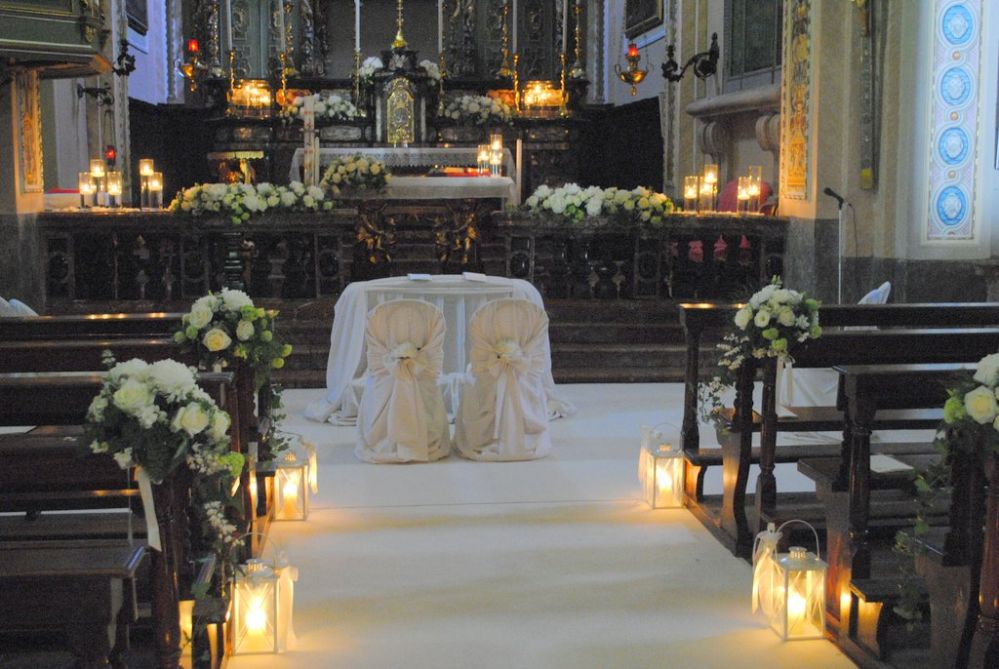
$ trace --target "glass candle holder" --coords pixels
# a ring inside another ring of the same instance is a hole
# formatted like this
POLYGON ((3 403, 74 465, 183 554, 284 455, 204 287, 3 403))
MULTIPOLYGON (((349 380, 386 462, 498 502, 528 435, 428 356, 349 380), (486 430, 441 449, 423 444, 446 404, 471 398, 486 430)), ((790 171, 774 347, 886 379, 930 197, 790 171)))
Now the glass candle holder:
POLYGON ((122 175, 120 171, 108 171, 106 177, 107 184, 106 189, 108 197, 108 207, 120 207, 122 203, 121 201, 122 191, 122 175))
POLYGON ((490 142, 489 146, 492 151, 502 151, 503 147, 503 135, 500 133, 492 133, 490 136, 490 142))
POLYGON ((684 210, 688 212, 696 212, 698 208, 698 199, 699 193, 700 177, 693 175, 684 177, 683 204, 684 210))
POLYGON ((90 172, 78 172, 78 186, 80 197, 80 204, 81 208, 87 208, 93 206, 96 193, 96 188, 91 176, 90 172))
POLYGON ((709 163, 704 165, 703 182, 710 185, 714 188, 716 188, 719 180, 719 169, 718 164, 713 163, 709 163))
POLYGON ((138 162, 138 169, 140 177, 149 177, 153 175, 155 169, 154 166, 154 161, 151 159, 140 159, 138 162))
POLYGON ((502 149, 492 149, 489 162, 489 171, 491 176, 502 176, 502 166, 503 154, 502 149))
POLYGON ((749 196, 749 211, 753 213, 758 213, 762 205, 761 199, 762 189, 762 166, 748 166, 748 176, 749 182, 747 187, 749 196))
POLYGON ((106 172, 105 164, 103 159, 92 159, 89 163, 90 168, 89 171, 90 175, 95 179, 104 179, 106 172))
POLYGON ((491 153, 490 146, 487 144, 478 145, 477 154, 477 166, 479 174, 482 175, 489 173, 489 169, 491 153))
POLYGON ((739 176, 737 184, 737 211, 742 214, 747 213, 750 209, 751 200, 750 191, 750 185, 752 181, 751 177, 743 176, 739 176))
POLYGON ((161 209, 163 205, 163 176, 161 172, 153 172, 149 178, 147 183, 148 199, 148 204, 149 208, 154 210, 161 209))
POLYGON ((710 183, 702 179, 699 188, 699 193, 698 212, 713 212, 715 209, 714 199, 715 200, 716 187, 714 183, 710 183))

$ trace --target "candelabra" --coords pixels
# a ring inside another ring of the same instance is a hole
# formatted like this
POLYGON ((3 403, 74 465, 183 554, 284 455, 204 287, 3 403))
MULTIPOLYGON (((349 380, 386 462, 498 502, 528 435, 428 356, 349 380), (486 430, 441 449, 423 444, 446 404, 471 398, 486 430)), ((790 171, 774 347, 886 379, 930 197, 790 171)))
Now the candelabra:
POLYGON ((502 8, 501 29, 501 47, 502 59, 500 67, 496 74, 497 78, 508 79, 512 77, 513 73, 510 67, 510 50, 509 45, 510 39, 509 24, 508 26, 510 8, 509 4, 509 0, 505 0, 502 8))
POLYGON ((196 39, 192 38, 187 40, 186 45, 187 59, 180 64, 179 69, 187 81, 189 90, 192 93, 196 92, 198 84, 207 73, 209 69, 208 65, 201 61, 200 56, 200 42, 196 39))
POLYGON ((575 25, 574 36, 575 43, 574 48, 574 63, 569 75, 573 79, 577 80, 586 78, 583 57, 583 47, 581 17, 583 8, 580 0, 577 0, 574 6, 575 25))
POLYGON ((294 4, 292 0, 283 0, 283 7, 285 15, 285 19, 283 23, 285 31, 284 39, 286 59, 287 75, 294 76, 298 73, 294 66, 294 60, 293 56, 294 52, 293 26, 292 13, 294 4))
POLYGON ((209 38, 208 69, 212 76, 221 76, 222 72, 220 57, 221 52, 220 47, 220 37, 219 4, 218 0, 212 0, 209 6, 208 27, 209 38))

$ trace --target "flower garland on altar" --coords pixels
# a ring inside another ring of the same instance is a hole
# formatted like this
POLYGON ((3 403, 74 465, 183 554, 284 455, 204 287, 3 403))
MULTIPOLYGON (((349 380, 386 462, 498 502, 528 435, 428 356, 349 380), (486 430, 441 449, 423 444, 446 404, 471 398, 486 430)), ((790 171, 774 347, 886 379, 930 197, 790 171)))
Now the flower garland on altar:
POLYGON ((501 100, 481 95, 466 95, 456 96, 449 100, 445 107, 443 117, 449 121, 459 125, 473 125, 477 126, 511 124, 515 114, 512 107, 501 100))
POLYGON ((227 217, 235 226, 247 222, 250 218, 269 211, 304 212, 330 211, 333 207, 333 201, 328 199, 324 190, 316 186, 305 187, 301 182, 293 181, 287 186, 275 186, 269 183, 251 184, 227 184, 223 183, 199 184, 178 192, 168 208, 172 213, 194 217, 218 215, 227 217))
POLYGON ((150 364, 138 358, 116 364, 109 352, 104 359, 110 370, 103 377, 100 393, 94 398, 87 412, 85 434, 93 453, 111 455, 122 469, 137 467, 155 484, 161 483, 182 464, 194 474, 192 508, 200 523, 202 540, 209 544, 222 563, 232 563, 236 557, 234 549, 242 542, 233 521, 239 510, 230 490, 244 467, 243 455, 230 451, 229 431, 231 419, 196 382, 195 370, 173 360, 163 360, 150 364))
POLYGON ((347 98, 338 94, 334 93, 324 97, 320 94, 316 94, 296 97, 289 105, 283 107, 278 114, 279 118, 285 123, 289 123, 295 120, 304 120, 305 101, 310 98, 314 100, 315 120, 324 121, 344 122, 363 118, 364 114, 347 98))
POLYGON ((699 385, 699 405, 701 418, 708 421, 717 419, 724 406, 721 395, 734 386, 739 369, 750 359, 776 358, 787 365, 793 363, 792 351, 795 344, 821 337, 822 331, 819 321, 819 302, 797 291, 784 288, 779 277, 774 277, 771 283, 755 293, 734 317, 735 330, 726 335, 718 346, 722 353, 719 363, 721 374, 705 384, 699 385))
POLYGON ((366 85, 370 85, 373 81, 374 74, 378 71, 384 69, 384 63, 378 56, 372 56, 365 59, 361 65, 358 72, 362 82, 366 85))
POLYGON ((356 154, 348 156, 340 157, 333 160, 326 169, 320 185, 334 196, 356 194, 361 191, 378 191, 385 188, 391 176, 383 163, 371 157, 360 154, 356 154))
POLYGON ((525 202, 525 207, 533 214, 547 214, 554 215, 572 222, 580 222, 589 217, 607 216, 612 220, 628 224, 647 224, 655 226, 662 225, 666 216, 673 212, 673 202, 665 195, 643 187, 627 190, 612 187, 605 189, 595 186, 584 188, 573 182, 554 188, 545 185, 539 186, 525 202))

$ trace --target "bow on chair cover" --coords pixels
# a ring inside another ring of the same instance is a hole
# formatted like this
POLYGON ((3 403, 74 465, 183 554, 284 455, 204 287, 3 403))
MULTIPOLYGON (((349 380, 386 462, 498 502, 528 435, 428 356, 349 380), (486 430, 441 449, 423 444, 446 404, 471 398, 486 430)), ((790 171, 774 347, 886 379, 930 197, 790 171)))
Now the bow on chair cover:
POLYGON ((355 452, 360 459, 371 462, 432 461, 448 455, 450 444, 447 417, 437 379, 442 367, 442 347, 445 331, 443 314, 430 303, 412 300, 397 300, 379 305, 369 315, 366 333, 368 375, 364 392, 358 410, 358 440, 355 452))
POLYGON ((462 396, 456 426, 456 441, 462 456, 478 460, 523 460, 543 457, 550 449, 550 437, 548 433, 548 410, 545 386, 545 344, 547 340, 548 318, 541 308, 527 300, 503 299, 487 303, 475 313, 469 326, 471 348, 469 368, 474 381, 462 388, 462 396))

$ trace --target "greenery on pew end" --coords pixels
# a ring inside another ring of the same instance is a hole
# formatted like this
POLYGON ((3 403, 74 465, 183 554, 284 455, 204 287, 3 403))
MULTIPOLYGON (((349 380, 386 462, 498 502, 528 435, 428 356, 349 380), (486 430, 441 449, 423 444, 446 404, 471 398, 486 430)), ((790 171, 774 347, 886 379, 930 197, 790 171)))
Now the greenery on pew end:
POLYGON ((822 331, 819 321, 820 302, 797 291, 784 288, 780 277, 775 276, 770 284, 755 293, 734 317, 735 330, 727 334, 718 346, 723 353, 719 361, 721 373, 709 382, 699 384, 698 393, 700 418, 705 421, 719 423, 724 409, 723 394, 734 387, 739 371, 747 361, 776 358, 786 364, 792 364, 794 346, 807 340, 820 338, 822 331))
MULTIPOLYGON (((980 359, 973 376, 966 374, 955 387, 948 389, 948 398, 944 406, 944 420, 937 433, 934 446, 941 456, 938 461, 917 472, 915 483, 919 508, 914 526, 910 531, 901 531, 896 536, 895 551, 912 557, 927 552, 926 544, 920 540, 930 532, 929 516, 939 512, 951 493, 952 470, 960 459, 969 462, 975 467, 983 467, 989 457, 999 457, 999 403, 996 396, 999 391, 999 352, 980 359)), ((914 568, 909 568, 911 573, 900 581, 900 598, 893 610, 912 624, 922 619, 922 594, 916 583, 914 568)))
POLYGON ((140 482, 145 474, 154 485, 159 485, 183 465, 193 474, 191 509, 201 529, 201 535, 194 539, 199 549, 213 551, 222 565, 234 565, 238 558, 236 549, 242 542, 234 520, 242 513, 240 501, 232 495, 233 482, 239 477, 244 465, 243 455, 230 451, 230 418, 196 382, 195 369, 169 359, 150 364, 137 358, 118 364, 108 352, 104 360, 109 368, 102 380, 101 390, 88 408, 85 433, 92 453, 111 455, 122 469, 135 468, 140 482))

